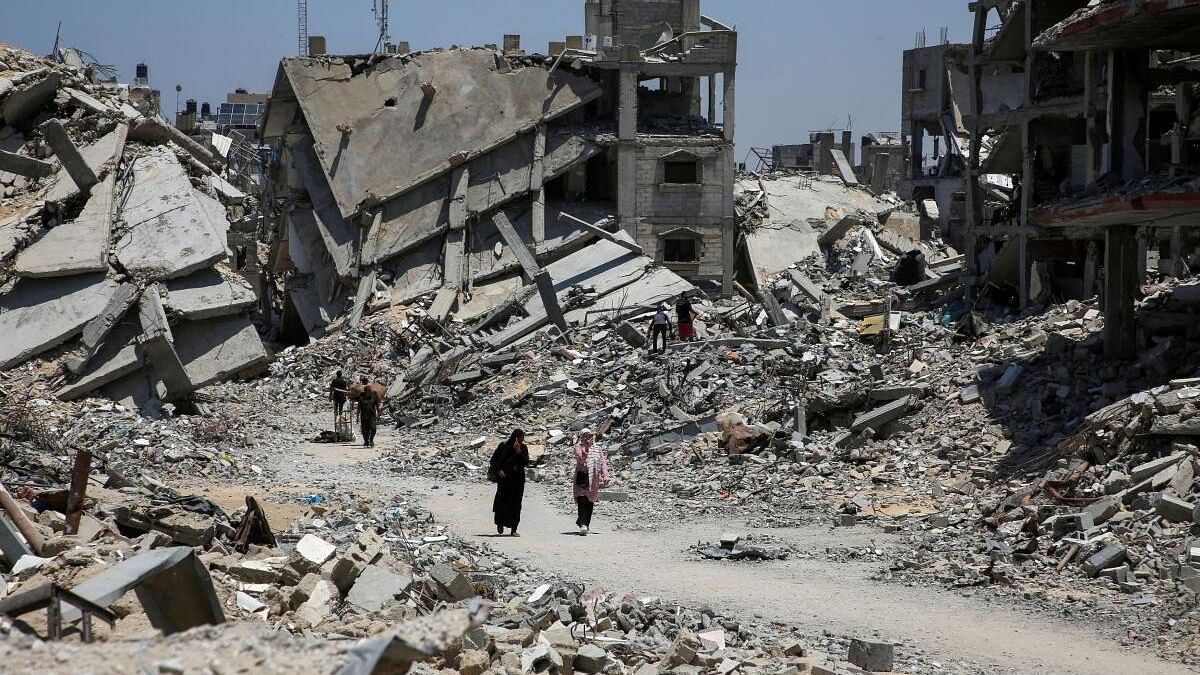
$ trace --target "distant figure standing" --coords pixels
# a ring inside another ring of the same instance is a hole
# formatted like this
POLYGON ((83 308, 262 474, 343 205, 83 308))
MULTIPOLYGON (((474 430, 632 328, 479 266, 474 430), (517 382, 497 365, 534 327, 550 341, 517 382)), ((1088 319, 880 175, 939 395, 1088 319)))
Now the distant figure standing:
POLYGON ((577 505, 578 513, 576 523, 582 536, 589 535, 595 502, 597 501, 600 488, 609 485, 609 469, 606 454, 602 447, 594 443, 594 433, 589 429, 585 429, 580 434, 579 441, 575 447, 575 462, 573 494, 577 505))
POLYGON ((362 383, 363 387, 357 401, 364 447, 374 447, 378 417, 382 401, 377 393, 370 386, 368 377, 362 377, 362 383))
POLYGON ((329 396, 334 406, 335 420, 335 429, 339 419, 343 414, 347 401, 347 392, 349 388, 349 383, 345 378, 342 371, 338 370, 329 387, 329 396))
POLYGON ((507 440, 501 443, 494 452, 489 463, 488 478, 497 484, 497 489, 493 504, 494 518, 498 534, 503 535, 506 527, 511 529, 511 536, 519 536, 517 532, 520 522, 525 481, 525 471, 529 461, 528 449, 525 443, 525 435, 522 429, 515 429, 507 440))
POLYGON ((691 342, 696 340, 696 336, 694 328, 694 320, 699 316, 691 303, 690 296, 690 292, 684 291, 675 305, 676 313, 677 311, 678 335, 681 342, 691 342))
POLYGON ((671 322, 665 305, 660 304, 650 321, 650 333, 649 337, 651 344, 651 351, 657 353, 665 353, 667 346, 671 329, 671 322), (658 346, 660 336, 662 341, 662 345, 661 350, 658 346))

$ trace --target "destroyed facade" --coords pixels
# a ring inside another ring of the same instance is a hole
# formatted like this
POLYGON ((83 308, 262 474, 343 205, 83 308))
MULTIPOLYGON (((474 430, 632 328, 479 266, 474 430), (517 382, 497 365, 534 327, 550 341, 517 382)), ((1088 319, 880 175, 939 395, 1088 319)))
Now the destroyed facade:
POLYGON ((1161 0, 986 0, 969 4, 976 20, 972 43, 916 49, 905 54, 903 106, 912 177, 902 195, 925 204, 935 203, 944 236, 967 254, 968 265, 977 278, 1012 288, 1022 308, 1035 300, 1091 298, 1098 291, 1103 298, 1107 355, 1130 358, 1144 341, 1135 324, 1134 299, 1154 257, 1159 274, 1183 277, 1195 259, 1196 243, 1190 235, 1200 211, 1197 144, 1200 139, 1195 85, 1200 69, 1194 53, 1200 25, 1200 2, 1161 0), (924 136, 934 137, 932 160, 928 160, 924 136))
POLYGON ((519 36, 507 36, 504 48, 449 49, 407 54, 286 59, 281 64, 262 132, 279 153, 272 190, 282 207, 276 219, 271 271, 286 278, 285 340, 322 335, 339 318, 355 323, 381 303, 406 304, 429 293, 437 294, 428 312, 436 321, 485 319, 477 328, 495 328, 508 318, 527 319, 526 328, 509 334, 513 340, 580 307, 567 321, 587 322, 630 307, 668 300, 695 282, 717 282, 725 294, 733 289, 736 243, 733 148, 737 33, 699 14, 699 0, 586 2, 587 36, 552 44, 548 56, 522 52, 519 36), (583 250, 596 238, 607 241, 607 250, 583 250), (587 310, 569 296, 588 293, 587 310))

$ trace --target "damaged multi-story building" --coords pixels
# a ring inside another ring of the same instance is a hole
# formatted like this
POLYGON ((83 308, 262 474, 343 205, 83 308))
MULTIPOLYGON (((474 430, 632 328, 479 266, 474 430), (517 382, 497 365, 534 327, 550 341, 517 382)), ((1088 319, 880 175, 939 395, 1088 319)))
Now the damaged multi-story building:
POLYGON ((262 132, 278 151, 273 194, 284 207, 277 218, 273 270, 287 275, 284 332, 289 335, 319 335, 342 316, 354 322, 378 299, 398 305, 435 293, 429 312, 436 320, 477 318, 536 292, 550 317, 572 308, 566 296, 572 287, 590 279, 591 293, 622 307, 663 301, 694 283, 715 282, 727 293, 733 288, 736 246, 733 153, 737 35, 731 28, 701 15, 698 0, 590 0, 585 3, 586 34, 550 44, 546 56, 524 52, 518 35, 506 36, 504 46, 368 56, 316 56, 282 61, 262 132), (607 259, 586 247, 597 239, 617 258, 607 259), (597 276, 605 267, 630 271, 597 276))
POLYGON ((1200 222, 1200 192, 1196 177, 1200 162, 1195 84, 1200 75, 1197 35, 1200 31, 1200 0, 982 0, 968 4, 975 17, 972 43, 909 51, 905 56, 903 113, 912 169, 905 197, 937 200, 944 234, 965 252, 976 275, 1012 287, 1021 306, 1036 299, 1101 297, 1106 318, 1105 349, 1112 356, 1131 356, 1140 344, 1133 304, 1152 257, 1161 261, 1159 271, 1170 276, 1182 276, 1193 261, 1197 242, 1191 233, 1200 222), (933 161, 926 161, 925 135, 938 139, 933 161))

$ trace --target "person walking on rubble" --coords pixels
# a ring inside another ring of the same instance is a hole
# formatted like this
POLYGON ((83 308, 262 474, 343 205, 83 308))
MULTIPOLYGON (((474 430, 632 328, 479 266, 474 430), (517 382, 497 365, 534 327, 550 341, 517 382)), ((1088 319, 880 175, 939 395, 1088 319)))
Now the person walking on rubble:
POLYGON ((525 471, 530 459, 523 429, 516 429, 511 433, 510 437, 496 448, 489 463, 488 478, 498 486, 493 504, 494 520, 499 535, 504 535, 504 528, 510 528, 512 537, 519 536, 517 532, 520 522, 526 475, 525 471))
POLYGON ((649 337, 651 344, 651 351, 654 353, 665 353, 667 346, 671 329, 671 321, 665 305, 659 304, 656 312, 650 320, 650 333, 649 337), (660 336, 662 341, 662 345, 661 350, 658 346, 660 336))
POLYGON ((338 421, 342 416, 346 405, 349 382, 344 378, 343 371, 338 370, 330 384, 329 389, 330 391, 329 396, 334 406, 334 414, 335 430, 337 427, 338 421))
POLYGON ((358 398, 358 408, 364 447, 374 447, 379 413, 382 402, 379 396, 370 386, 369 378, 362 377, 362 390, 358 398))
POLYGON ((692 305, 689 291, 684 291, 675 305, 677 315, 678 331, 678 335, 681 342, 691 342, 696 340, 696 336, 694 326, 694 320, 699 316, 692 305))
POLYGON ((589 429, 584 429, 580 434, 578 442, 574 450, 575 457, 573 479, 573 494, 577 507, 577 518, 576 523, 581 536, 587 536, 590 530, 594 506, 598 498, 600 488, 609 485, 609 469, 606 454, 602 446, 596 445, 593 432, 589 429))

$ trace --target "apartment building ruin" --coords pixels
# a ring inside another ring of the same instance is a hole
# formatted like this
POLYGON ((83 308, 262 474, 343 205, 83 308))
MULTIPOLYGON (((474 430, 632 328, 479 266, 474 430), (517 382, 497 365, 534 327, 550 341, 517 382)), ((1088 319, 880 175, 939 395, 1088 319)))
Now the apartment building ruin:
POLYGON ((536 291, 531 313, 571 313, 570 286, 590 280, 597 295, 621 290, 622 304, 635 305, 664 300, 694 282, 713 282, 732 290, 736 237, 733 153, 737 35, 733 29, 701 15, 698 0, 590 0, 585 3, 586 34, 550 44, 546 55, 526 53, 516 35, 505 36, 504 46, 368 56, 294 58, 282 61, 263 127, 263 136, 279 153, 273 188, 277 201, 285 205, 277 219, 272 268, 287 277, 287 306, 295 329, 314 336, 341 316, 356 320, 376 297, 401 305, 436 292, 430 314, 438 320, 484 316, 536 291), (623 259, 593 258, 593 268, 560 278, 553 274, 597 239, 623 259), (634 290, 612 274, 598 275, 603 265, 639 267, 641 283, 634 290))
POLYGON ((1039 297, 1086 298, 1100 292, 1106 317, 1105 350, 1111 356, 1131 356, 1140 344, 1133 304, 1151 258, 1161 258, 1160 272, 1181 276, 1196 253, 1195 226, 1200 225, 1200 194, 1196 178, 1200 163, 1195 81, 1200 78, 1200 57, 1195 54, 1200 24, 1200 0, 981 0, 968 4, 975 17, 972 43, 915 49, 905 54, 903 110, 911 170, 904 197, 937 199, 945 235, 967 253, 976 275, 1012 286, 1022 306, 1039 297), (935 150, 927 155, 926 137, 932 137, 935 150))

